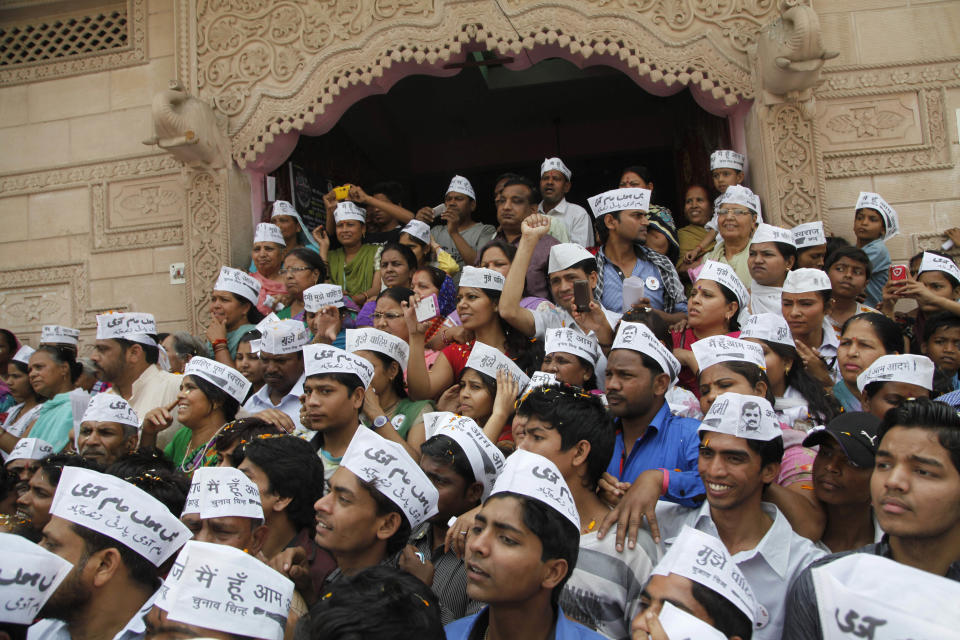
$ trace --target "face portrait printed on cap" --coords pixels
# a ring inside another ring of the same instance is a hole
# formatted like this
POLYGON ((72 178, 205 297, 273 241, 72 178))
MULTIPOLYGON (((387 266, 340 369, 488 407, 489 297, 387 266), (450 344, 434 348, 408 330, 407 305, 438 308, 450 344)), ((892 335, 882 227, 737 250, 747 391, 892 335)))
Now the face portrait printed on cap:
POLYGON ((401 233, 406 233, 425 244, 429 244, 431 239, 430 232, 430 227, 423 221, 413 219, 401 229, 401 233))
POLYGON ((725 204, 730 204, 743 206, 756 214, 756 222, 759 223, 763 222, 761 206, 759 197, 748 188, 741 185, 732 185, 727 187, 727 190, 716 199, 716 206, 718 213, 721 206, 725 204))
POLYGON ((245 400, 251 386, 250 382, 237 370, 219 362, 200 356, 195 356, 187 363, 183 375, 195 376, 203 379, 217 387, 242 404, 245 400))
POLYGON ((755 343, 722 335, 714 335, 697 341, 690 345, 701 372, 713 365, 725 362, 747 362, 755 365, 764 370, 766 366, 762 347, 755 343))
POLYGON ((589 336, 569 328, 555 328, 545 330, 545 354, 549 355, 558 352, 572 354, 585 360, 595 367, 600 357, 600 348, 597 340, 593 335, 589 336))
POLYGON ((505 284, 505 277, 500 273, 491 269, 469 266, 465 266, 462 270, 458 287, 463 288, 471 287, 498 291, 502 291, 505 284))
POLYGON ((334 219, 337 224, 346 221, 351 220, 365 223, 366 211, 352 201, 345 200, 338 203, 334 212, 334 219))
POLYGON ((141 423, 136 413, 130 404, 123 398, 115 394, 100 393, 92 396, 82 417, 81 423, 92 422, 107 422, 119 424, 139 429, 141 423))
POLYGON ((153 338, 157 333, 156 323, 153 315, 148 313, 129 313, 114 313, 97 315, 97 330, 96 339, 100 340, 111 339, 123 339, 151 346, 157 346, 157 342, 153 338))
POLYGON ((294 218, 301 228, 301 233, 309 235, 306 226, 303 221, 302 218, 293 205, 289 202, 281 200, 278 200, 273 203, 271 214, 271 220, 278 216, 288 216, 294 218))
POLYGON ((712 171, 716 169, 727 168, 743 172, 745 165, 746 157, 743 155, 731 150, 717 150, 711 153, 710 160, 710 170, 712 171))
POLYGON ((40 344, 62 344, 78 346, 79 338, 79 330, 59 325, 43 325, 41 331, 40 344))
POLYGON ((751 338, 796 347, 788 324, 781 314, 772 313, 752 314, 741 327, 740 340, 751 338))
POLYGON ((202 467, 194 471, 183 514, 199 514, 201 519, 228 517, 241 517, 263 522, 264 516, 260 494, 256 485, 239 469, 231 467, 202 467))
POLYGON ((538 454, 520 449, 510 455, 491 492, 491 497, 501 493, 514 493, 539 501, 555 510, 570 521, 579 532, 580 526, 579 514, 568 486, 559 470, 553 462, 538 454))
POLYGON ((453 192, 465 195, 474 200, 476 200, 475 192, 469 180, 463 176, 455 175, 451 180, 447 189, 445 195, 453 192))
POLYGON ((277 225, 270 223, 258 223, 255 229, 254 238, 254 244, 261 242, 271 242, 282 246, 286 246, 286 242, 283 238, 281 230, 277 225))
POLYGON ((767 242, 775 242, 795 246, 793 238, 793 234, 791 230, 760 222, 757 227, 751 240, 751 244, 755 244, 767 242))
POLYGON ((822 245, 826 245, 826 238, 822 220, 794 226, 791 230, 795 246, 799 249, 822 245))
POLYGON ((614 213, 622 211, 649 211, 651 190, 642 188, 617 188, 588 198, 588 203, 595 218, 599 219, 609 213, 614 213))
POLYGON ((310 341, 309 333, 305 325, 300 321, 285 319, 267 325, 260 328, 261 334, 261 350, 271 355, 284 355, 298 352, 310 341))
POLYGON ((365 389, 369 387, 374 374, 373 365, 363 358, 333 346, 318 344, 312 344, 303 347, 304 367, 306 376, 340 373, 352 374, 358 376, 365 389))
POLYGON ((569 181, 572 177, 572 172, 564 163, 560 158, 557 157, 545 158, 541 165, 540 172, 541 177, 547 172, 552 170, 560 173, 569 181))
POLYGON ((738 302, 741 311, 746 309, 750 300, 749 292, 732 267, 726 264, 712 260, 706 260, 703 267, 698 275, 697 280, 708 280, 719 283, 731 290, 734 294, 738 302))
POLYGON ((309 287, 303 291, 303 300, 304 308, 307 312, 316 313, 325 307, 330 306, 341 308, 344 306, 342 288, 338 285, 322 283, 309 287))
POLYGON ((927 251, 923 252, 921 264, 917 276, 924 272, 937 271, 945 273, 951 276, 958 282, 960 282, 960 268, 951 258, 938 255, 927 251))
POLYGON ((28 366, 30 357, 36 350, 27 345, 22 345, 16 352, 12 358, 12 360, 20 363, 28 366))
POLYGON ((483 432, 473 419, 448 412, 431 412, 423 415, 426 438, 428 440, 435 436, 443 435, 451 438, 460 446, 469 461, 475 480, 483 485, 482 501, 490 495, 497 477, 504 467, 505 458, 498 448, 483 432))
POLYGON ((8 533, 0 533, 0 580, 0 623, 27 625, 32 624, 39 611, 50 597, 56 592, 60 584, 70 572, 73 566, 70 562, 19 535, 8 533))
POLYGON ((698 432, 708 431, 722 433, 750 440, 769 441, 782 436, 782 432, 777 416, 769 402, 763 397, 727 392, 718 396, 703 419, 698 432))
POLYGON ((67 520, 118 541, 159 567, 191 537, 191 532, 163 503, 134 485, 114 476, 82 468, 66 466, 63 470, 50 509, 50 514, 67 520))
POLYGON ((224 291, 232 293, 256 305, 258 300, 261 287, 260 281, 243 271, 229 267, 223 266, 214 287, 214 291, 224 291))
POLYGON ((40 439, 27 437, 19 439, 7 458, 3 464, 7 464, 15 460, 41 460, 54 453, 53 447, 48 443, 40 439))
POLYGON ((885 232, 883 239, 886 241, 899 234, 899 222, 897 213, 879 194, 870 192, 860 192, 855 208, 858 211, 864 208, 868 208, 878 212, 884 222, 885 232))
POLYGON ((470 368, 482 373, 496 380, 497 374, 501 370, 506 372, 518 384, 518 393, 524 390, 529 385, 529 378, 510 358, 500 351, 476 340, 464 368, 470 368))
POLYGON ((168 613, 168 620, 238 636, 268 640, 282 640, 294 590, 294 583, 256 558, 238 549, 223 545, 190 540, 179 554, 159 591, 154 605, 168 613))
POLYGON ((646 355, 652 358, 661 366, 662 370, 670 376, 672 383, 675 383, 681 369, 681 364, 669 349, 665 347, 645 324, 621 321, 612 345, 611 350, 622 349, 629 349, 646 355))
POLYGON ((796 294, 827 290, 832 290, 832 284, 829 278, 825 272, 819 269, 807 268, 800 268, 788 272, 783 285, 783 292, 796 294))
POLYGON ((925 355, 901 354, 899 355, 885 355, 878 358, 864 371, 857 378, 857 387, 862 392, 867 385, 876 382, 899 382, 917 385, 932 392, 935 366, 932 360, 925 355))
POLYGON ((551 247, 549 255, 548 268, 548 274, 552 274, 570 268, 579 263, 589 259, 593 260, 597 259, 590 252, 578 244, 574 243, 561 243, 551 247))
POLYGON ((409 357, 409 345, 403 340, 386 332, 370 327, 356 329, 347 329, 345 343, 347 352, 354 353, 362 350, 379 352, 398 362, 402 370, 406 370, 409 357))
POLYGON ((698 583, 718 593, 744 613, 751 622, 756 623, 757 599, 746 579, 720 539, 685 524, 660 561, 653 569, 653 574, 665 576, 676 574, 698 583))
POLYGON ((365 428, 359 428, 344 453, 340 466, 349 470, 363 482, 370 484, 401 509, 410 525, 414 529, 438 513, 437 505, 439 493, 428 477, 400 444, 388 440, 365 428))

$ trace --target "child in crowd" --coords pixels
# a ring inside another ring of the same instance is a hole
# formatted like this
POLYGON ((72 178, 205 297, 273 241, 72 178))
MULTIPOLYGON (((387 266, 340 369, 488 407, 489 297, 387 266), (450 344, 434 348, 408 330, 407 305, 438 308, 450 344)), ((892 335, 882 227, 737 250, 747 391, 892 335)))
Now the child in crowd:
MULTIPOLYGON (((742 184, 744 177, 745 156, 731 150, 717 150, 712 153, 710 159, 710 167, 714 188, 720 195, 724 194, 729 186, 742 184)), ((708 220, 703 223, 705 232, 702 238, 695 247, 684 255, 684 262, 691 265, 714 246, 717 234, 717 226, 716 213, 714 212, 711 218, 708 214, 708 220)), ((716 200, 713 205, 717 206, 716 200)))
POLYGON ((931 316, 927 321, 924 328, 923 341, 921 345, 923 353, 933 361, 936 366, 934 380, 933 396, 936 396, 960 389, 960 382, 958 382, 958 369, 960 369, 960 316, 945 312, 931 316))
POLYGON ((896 211, 877 193, 861 192, 856 203, 854 223, 854 233, 856 237, 856 247, 864 250, 870 260, 871 268, 871 276, 867 284, 865 304, 875 308, 881 300, 883 288, 889 277, 890 255, 885 243, 899 233, 899 223, 896 211))

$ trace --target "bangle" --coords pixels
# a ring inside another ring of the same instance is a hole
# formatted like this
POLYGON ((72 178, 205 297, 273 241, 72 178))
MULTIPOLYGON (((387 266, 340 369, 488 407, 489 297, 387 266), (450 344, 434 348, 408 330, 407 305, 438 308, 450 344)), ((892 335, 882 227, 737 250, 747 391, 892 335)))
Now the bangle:
POLYGON ((216 339, 212 341, 213 346, 216 347, 216 346, 221 344, 226 345, 228 340, 224 339, 216 339))
POLYGON ((226 343, 216 343, 213 348, 215 352, 221 350, 229 349, 226 343))
POLYGON ((663 478, 661 490, 661 496, 665 496, 667 493, 669 485, 669 471, 665 468, 659 468, 663 475, 663 478))
POLYGON ((441 332, 441 336, 442 342, 446 345, 447 345, 451 344, 452 340, 448 339, 447 336, 447 331, 445 327, 441 332))

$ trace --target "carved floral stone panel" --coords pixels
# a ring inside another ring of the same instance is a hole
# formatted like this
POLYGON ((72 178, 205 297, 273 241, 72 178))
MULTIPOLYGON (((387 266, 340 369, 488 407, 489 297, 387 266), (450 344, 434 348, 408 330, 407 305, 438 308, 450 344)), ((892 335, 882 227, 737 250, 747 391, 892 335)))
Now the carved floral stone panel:
POLYGON ((918 145, 923 143, 920 97, 916 91, 887 97, 865 98, 853 98, 845 100, 834 100, 819 106, 817 117, 819 124, 820 142, 825 153, 858 149, 874 149, 908 145, 918 145))
POLYGON ((115 229, 153 225, 164 222, 181 222, 184 200, 184 191, 179 174, 163 179, 147 179, 108 183, 109 220, 110 228, 115 229))
POLYGON ((59 324, 70 326, 74 319, 72 304, 72 294, 68 283, 31 287, 0 290, 0 325, 18 333, 28 330, 35 330, 40 324, 59 324))

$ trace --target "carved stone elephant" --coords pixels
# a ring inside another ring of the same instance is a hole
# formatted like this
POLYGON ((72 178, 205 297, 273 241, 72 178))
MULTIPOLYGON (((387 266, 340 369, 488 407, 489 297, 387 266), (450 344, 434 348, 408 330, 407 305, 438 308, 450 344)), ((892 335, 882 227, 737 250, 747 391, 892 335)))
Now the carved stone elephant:
POLYGON ((187 166, 198 169, 216 169, 224 167, 229 163, 230 150, 228 138, 222 133, 213 109, 205 102, 187 93, 178 81, 170 81, 168 90, 156 93, 152 105, 152 112, 155 136, 142 141, 146 145, 155 145, 169 152, 187 166))

